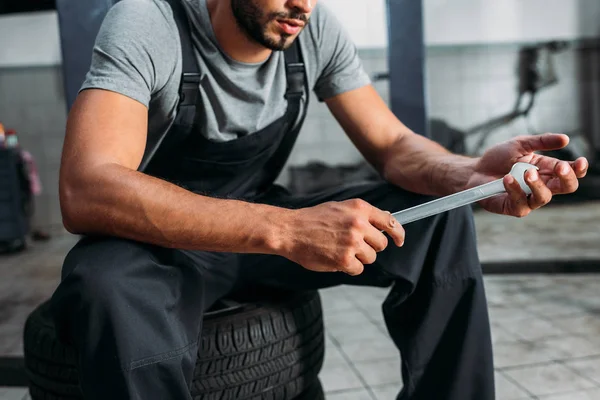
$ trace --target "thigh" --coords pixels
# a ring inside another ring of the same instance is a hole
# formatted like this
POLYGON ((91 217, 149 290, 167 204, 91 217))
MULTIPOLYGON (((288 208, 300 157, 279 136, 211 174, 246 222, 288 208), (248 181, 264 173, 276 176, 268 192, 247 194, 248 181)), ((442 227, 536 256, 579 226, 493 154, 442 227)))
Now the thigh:
MULTIPOLYGON (((186 345, 196 339, 203 314, 213 303, 230 291, 235 281, 227 274, 212 274, 213 266, 223 266, 228 259, 208 253, 183 251, 115 237, 83 237, 65 257, 60 284, 53 295, 52 308, 57 324, 65 329, 62 333, 66 339, 70 326, 92 311, 107 316, 119 330, 121 337, 138 338, 139 332, 155 332, 157 326, 163 326, 164 351, 168 351, 174 342, 180 341, 179 345, 186 345)), ((139 344, 140 349, 161 347, 156 342, 145 345, 139 344)), ((140 354, 132 354, 126 358, 131 360, 141 358, 140 354)))

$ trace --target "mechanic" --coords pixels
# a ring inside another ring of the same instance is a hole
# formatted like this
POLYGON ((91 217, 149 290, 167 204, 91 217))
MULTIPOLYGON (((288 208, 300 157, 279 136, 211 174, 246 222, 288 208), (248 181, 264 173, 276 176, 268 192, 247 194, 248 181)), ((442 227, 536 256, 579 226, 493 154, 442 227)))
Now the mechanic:
POLYGON ((494 146, 477 159, 454 154, 401 124, 374 90, 349 36, 331 11, 315 0, 124 0, 111 7, 97 36, 90 69, 69 115, 60 172, 60 196, 64 225, 72 233, 84 235, 65 258, 61 281, 52 299, 53 316, 61 334, 70 338, 79 354, 81 388, 86 399, 192 399, 189 392, 202 322, 202 312, 224 296, 249 284, 291 290, 319 289, 343 284, 391 287, 382 307, 388 330, 401 355, 404 386, 399 399, 485 400, 495 398, 492 345, 484 285, 477 250, 472 212, 467 206, 401 227, 389 213, 503 177, 507 193, 480 202, 489 212, 522 217, 548 203, 553 195, 574 192, 589 166, 585 159, 567 162, 543 156, 535 152, 566 147, 569 137, 559 134, 518 137, 494 146), (306 113, 310 90, 325 103, 359 151, 381 176, 381 181, 334 187, 318 194, 297 195, 274 183, 290 154, 306 113), (518 160, 540 168, 525 175, 533 194, 527 196, 508 172, 518 160))

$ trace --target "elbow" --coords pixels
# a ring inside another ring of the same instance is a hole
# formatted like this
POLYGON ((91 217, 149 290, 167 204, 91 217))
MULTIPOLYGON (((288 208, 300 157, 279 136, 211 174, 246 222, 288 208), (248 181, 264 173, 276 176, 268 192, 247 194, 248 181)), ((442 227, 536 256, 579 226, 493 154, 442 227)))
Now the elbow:
POLYGON ((388 181, 393 180, 393 176, 397 174, 397 170, 399 165, 398 160, 400 154, 402 149, 404 136, 398 136, 390 145, 385 148, 380 157, 380 161, 377 169, 380 174, 384 180, 388 181))
POLYGON ((61 179, 59 186, 59 200, 63 226, 69 233, 77 235, 84 234, 83 225, 84 227, 87 213, 85 205, 90 203, 85 198, 85 192, 81 189, 81 185, 73 184, 72 179, 67 178, 65 179, 61 179))

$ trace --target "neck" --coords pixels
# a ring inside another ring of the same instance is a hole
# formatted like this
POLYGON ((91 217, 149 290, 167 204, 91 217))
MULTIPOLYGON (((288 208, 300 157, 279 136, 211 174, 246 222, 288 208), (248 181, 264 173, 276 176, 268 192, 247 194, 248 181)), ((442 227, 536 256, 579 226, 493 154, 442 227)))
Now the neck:
POLYGON ((272 50, 266 48, 250 38, 242 29, 237 22, 233 14, 231 7, 231 1, 227 0, 206 0, 211 22, 216 38, 224 52, 231 58, 239 62, 252 63, 259 63, 264 61, 271 55, 272 50))

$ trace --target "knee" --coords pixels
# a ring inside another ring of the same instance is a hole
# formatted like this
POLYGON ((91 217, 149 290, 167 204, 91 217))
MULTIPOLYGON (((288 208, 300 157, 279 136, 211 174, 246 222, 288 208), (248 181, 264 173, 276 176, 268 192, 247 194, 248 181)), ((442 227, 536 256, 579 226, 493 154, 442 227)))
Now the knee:
POLYGON ((118 307, 126 293, 126 288, 131 282, 128 276, 131 272, 131 265, 136 257, 139 264, 142 251, 136 244, 123 240, 110 238, 100 239, 85 238, 76 245, 67 255, 63 264, 61 281, 52 298, 53 308, 53 313, 58 321, 66 322, 78 315, 89 312, 92 308, 97 310, 102 309, 107 310, 114 307, 118 307))
POLYGON ((476 277, 481 275, 481 271, 477 245, 477 239, 473 212, 471 206, 465 206, 447 212, 440 216, 440 230, 439 241, 437 244, 439 250, 438 255, 444 262, 448 269, 445 273, 451 276, 462 277, 476 277))
POLYGON ((101 299, 105 298, 109 299, 114 297, 126 279, 125 272, 127 264, 132 261, 127 259, 135 252, 135 248, 127 241, 116 239, 106 239, 99 241, 81 242, 66 256, 63 268, 66 274, 64 282, 73 285, 80 294, 83 301, 101 299))

